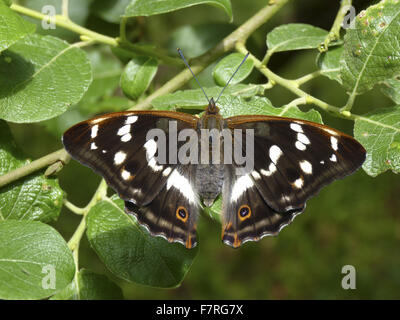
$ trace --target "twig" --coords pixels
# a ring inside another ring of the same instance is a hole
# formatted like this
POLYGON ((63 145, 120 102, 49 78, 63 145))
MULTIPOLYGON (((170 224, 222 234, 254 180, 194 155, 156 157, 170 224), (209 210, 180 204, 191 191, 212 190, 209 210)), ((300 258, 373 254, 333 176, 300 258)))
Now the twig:
POLYGON ((343 20, 347 12, 349 7, 352 5, 352 0, 342 0, 336 17, 331 29, 329 33, 326 37, 323 43, 320 44, 319 49, 320 52, 324 52, 328 50, 328 47, 331 42, 339 39, 340 37, 340 31, 343 20))
POLYGON ((34 172, 49 166, 53 164, 58 161, 60 161, 65 164, 69 161, 70 157, 64 148, 57 151, 47 155, 28 164, 14 170, 4 175, 0 176, 0 188, 8 184, 21 178, 31 174, 34 172))
MULTIPOLYGON (((113 38, 93 31, 83 27, 77 24, 61 15, 57 15, 55 18, 56 25, 79 34, 84 37, 85 40, 90 39, 97 42, 109 45, 115 47, 121 47, 126 50, 134 52, 138 54, 142 54, 150 56, 155 57, 168 64, 182 66, 182 61, 179 59, 160 54, 158 50, 151 49, 141 46, 133 44, 127 41, 122 41, 117 38, 113 38)), ((46 19, 46 15, 34 10, 16 4, 12 4, 10 8, 17 12, 30 17, 40 20, 46 19)))

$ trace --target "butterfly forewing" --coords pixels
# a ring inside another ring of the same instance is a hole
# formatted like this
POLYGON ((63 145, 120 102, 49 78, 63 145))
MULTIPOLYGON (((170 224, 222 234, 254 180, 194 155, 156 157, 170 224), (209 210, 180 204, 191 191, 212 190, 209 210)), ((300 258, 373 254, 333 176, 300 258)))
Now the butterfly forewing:
POLYGON ((155 159, 161 142, 154 139, 146 139, 150 129, 161 129, 168 135, 169 122, 172 121, 176 123, 179 131, 183 128, 195 128, 197 119, 195 117, 185 114, 170 112, 137 112, 124 112, 105 115, 79 123, 68 130, 63 137, 63 142, 66 149, 72 156, 80 162, 90 167, 105 178, 108 184, 115 189, 122 199, 134 202, 137 205, 143 206, 151 202, 166 183, 169 176, 178 164, 169 162, 169 140, 167 136, 164 147, 166 162, 160 163, 155 159))

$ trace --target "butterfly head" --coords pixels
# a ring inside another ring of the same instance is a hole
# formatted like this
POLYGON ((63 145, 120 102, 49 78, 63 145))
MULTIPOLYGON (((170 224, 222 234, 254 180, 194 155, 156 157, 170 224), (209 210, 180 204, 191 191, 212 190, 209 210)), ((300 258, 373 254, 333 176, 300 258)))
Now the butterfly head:
POLYGON ((209 115, 215 115, 219 113, 219 108, 217 107, 213 98, 212 97, 209 101, 209 103, 206 110, 206 114, 209 115))

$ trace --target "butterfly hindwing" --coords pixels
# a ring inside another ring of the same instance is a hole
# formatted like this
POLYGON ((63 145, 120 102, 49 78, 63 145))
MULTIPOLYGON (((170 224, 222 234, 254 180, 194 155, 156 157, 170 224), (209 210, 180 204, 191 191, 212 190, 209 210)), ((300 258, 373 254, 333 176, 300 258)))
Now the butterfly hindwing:
POLYGON ((301 213, 304 208, 301 208, 282 213, 277 213, 265 202, 249 174, 237 176, 233 166, 225 166, 225 179, 223 189, 223 198, 222 239, 224 243, 235 248, 240 246, 247 241, 259 241, 263 236, 275 235, 285 226, 291 222, 297 214, 301 213))
POLYGON ((169 162, 169 141, 168 136, 165 142, 156 141, 156 139, 146 139, 150 129, 162 129, 167 135, 170 122, 175 122, 178 131, 187 128, 195 128, 198 119, 189 115, 175 112, 127 111, 105 115, 79 123, 68 130, 63 137, 63 142, 66 149, 75 159, 91 168, 104 177, 108 184, 115 189, 121 198, 141 206, 146 205, 152 201, 162 189, 166 183, 169 176, 178 165, 169 162), (160 146, 164 147, 165 163, 159 163, 156 159, 160 146))
POLYGON ((125 209, 127 213, 135 215, 140 224, 144 225, 149 230, 151 234, 161 236, 171 242, 179 242, 183 244, 188 248, 194 247, 197 243, 196 236, 196 225, 199 208, 199 201, 194 187, 195 171, 195 167, 190 165, 183 166, 179 165, 169 176, 165 185, 161 190, 155 199, 145 206, 137 206, 133 203, 129 201, 125 201, 125 209))
POLYGON ((227 119, 229 126, 236 129, 254 129, 254 170, 249 174, 262 197, 271 208, 279 213, 303 208, 307 199, 314 195, 324 186, 339 178, 349 175, 359 168, 365 159, 365 150, 356 140, 351 137, 325 126, 302 120, 261 116, 240 116, 227 119))

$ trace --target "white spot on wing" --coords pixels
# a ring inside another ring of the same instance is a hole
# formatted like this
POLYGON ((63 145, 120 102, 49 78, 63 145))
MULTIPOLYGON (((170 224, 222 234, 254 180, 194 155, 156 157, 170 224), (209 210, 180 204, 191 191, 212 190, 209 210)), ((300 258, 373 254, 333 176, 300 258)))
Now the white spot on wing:
POLYGON ((116 153, 114 157, 114 164, 118 165, 124 162, 126 158, 126 153, 125 153, 121 151, 120 151, 116 153))
POLYGON ((279 159, 282 155, 283 153, 281 149, 277 146, 276 145, 272 145, 269 150, 269 156, 271 160, 275 165, 279 159))
POLYGON ((305 134, 301 133, 298 133, 297 136, 298 141, 299 141, 304 144, 306 145, 310 144, 310 141, 305 134))
POLYGON ((271 163, 269 166, 269 170, 266 170, 262 169, 261 168, 260 173, 265 176, 270 176, 276 171, 276 167, 274 163, 271 163))
POLYGON ((122 136, 130 132, 131 126, 132 125, 127 124, 129 125, 125 125, 118 130, 117 134, 120 136, 122 136))
POLYGON ((291 129, 297 132, 298 132, 302 133, 303 131, 302 127, 300 127, 302 126, 296 123, 291 123, 290 126, 291 129))
POLYGON ((333 162, 337 162, 337 158, 335 154, 332 154, 330 158, 331 161, 333 162))
POLYGON ((299 141, 296 141, 295 145, 297 149, 302 151, 306 150, 306 145, 299 141))
POLYGON ((186 178, 182 175, 176 170, 174 170, 167 180, 167 190, 168 190, 172 187, 178 189, 181 193, 188 201, 192 203, 196 203, 196 195, 188 179, 186 178))
POLYGON ((304 160, 300 162, 300 166, 303 172, 307 174, 312 174, 312 167, 311 163, 305 160, 304 160))
POLYGON ((130 172, 127 171, 123 169, 121 172, 121 176, 124 180, 128 180, 131 176, 130 172))
POLYGON ((293 185, 298 189, 301 189, 304 183, 304 180, 302 178, 298 178, 298 179, 294 181, 293 185))
POLYGON ((338 141, 336 137, 332 136, 330 138, 332 148, 336 151, 338 150, 338 141))
POLYGON ((125 124, 130 124, 134 123, 138 120, 138 116, 130 116, 126 119, 125 124))
POLYGON ((98 127, 97 123, 96 125, 92 127, 91 132, 91 138, 95 138, 97 136, 98 132, 99 125, 98 127))
POLYGON ((126 134, 121 137, 121 141, 123 142, 127 142, 131 140, 132 137, 130 133, 128 133, 126 134))
POLYGON ((155 158, 151 158, 148 163, 148 164, 151 168, 152 170, 157 172, 162 170, 163 168, 163 166, 161 165, 157 165, 156 159, 155 158))
POLYGON ((152 159, 155 154, 157 150, 157 144, 154 139, 149 139, 144 145, 145 150, 146 148, 146 153, 147 159, 152 159))
POLYGON ((254 179, 258 180, 262 179, 261 178, 260 174, 256 171, 252 171, 252 173, 251 173, 254 179))
POLYGON ((244 175, 237 179, 237 180, 232 189, 231 200, 232 201, 237 201, 238 198, 249 188, 253 187, 254 185, 253 181, 252 180, 249 175, 244 175))
POLYGON ((167 167, 167 168, 163 170, 163 174, 164 176, 168 176, 171 172, 172 171, 171 167, 167 167))
POLYGON ((98 148, 96 144, 94 143, 96 142, 92 142, 91 145, 91 150, 94 150, 98 148))

